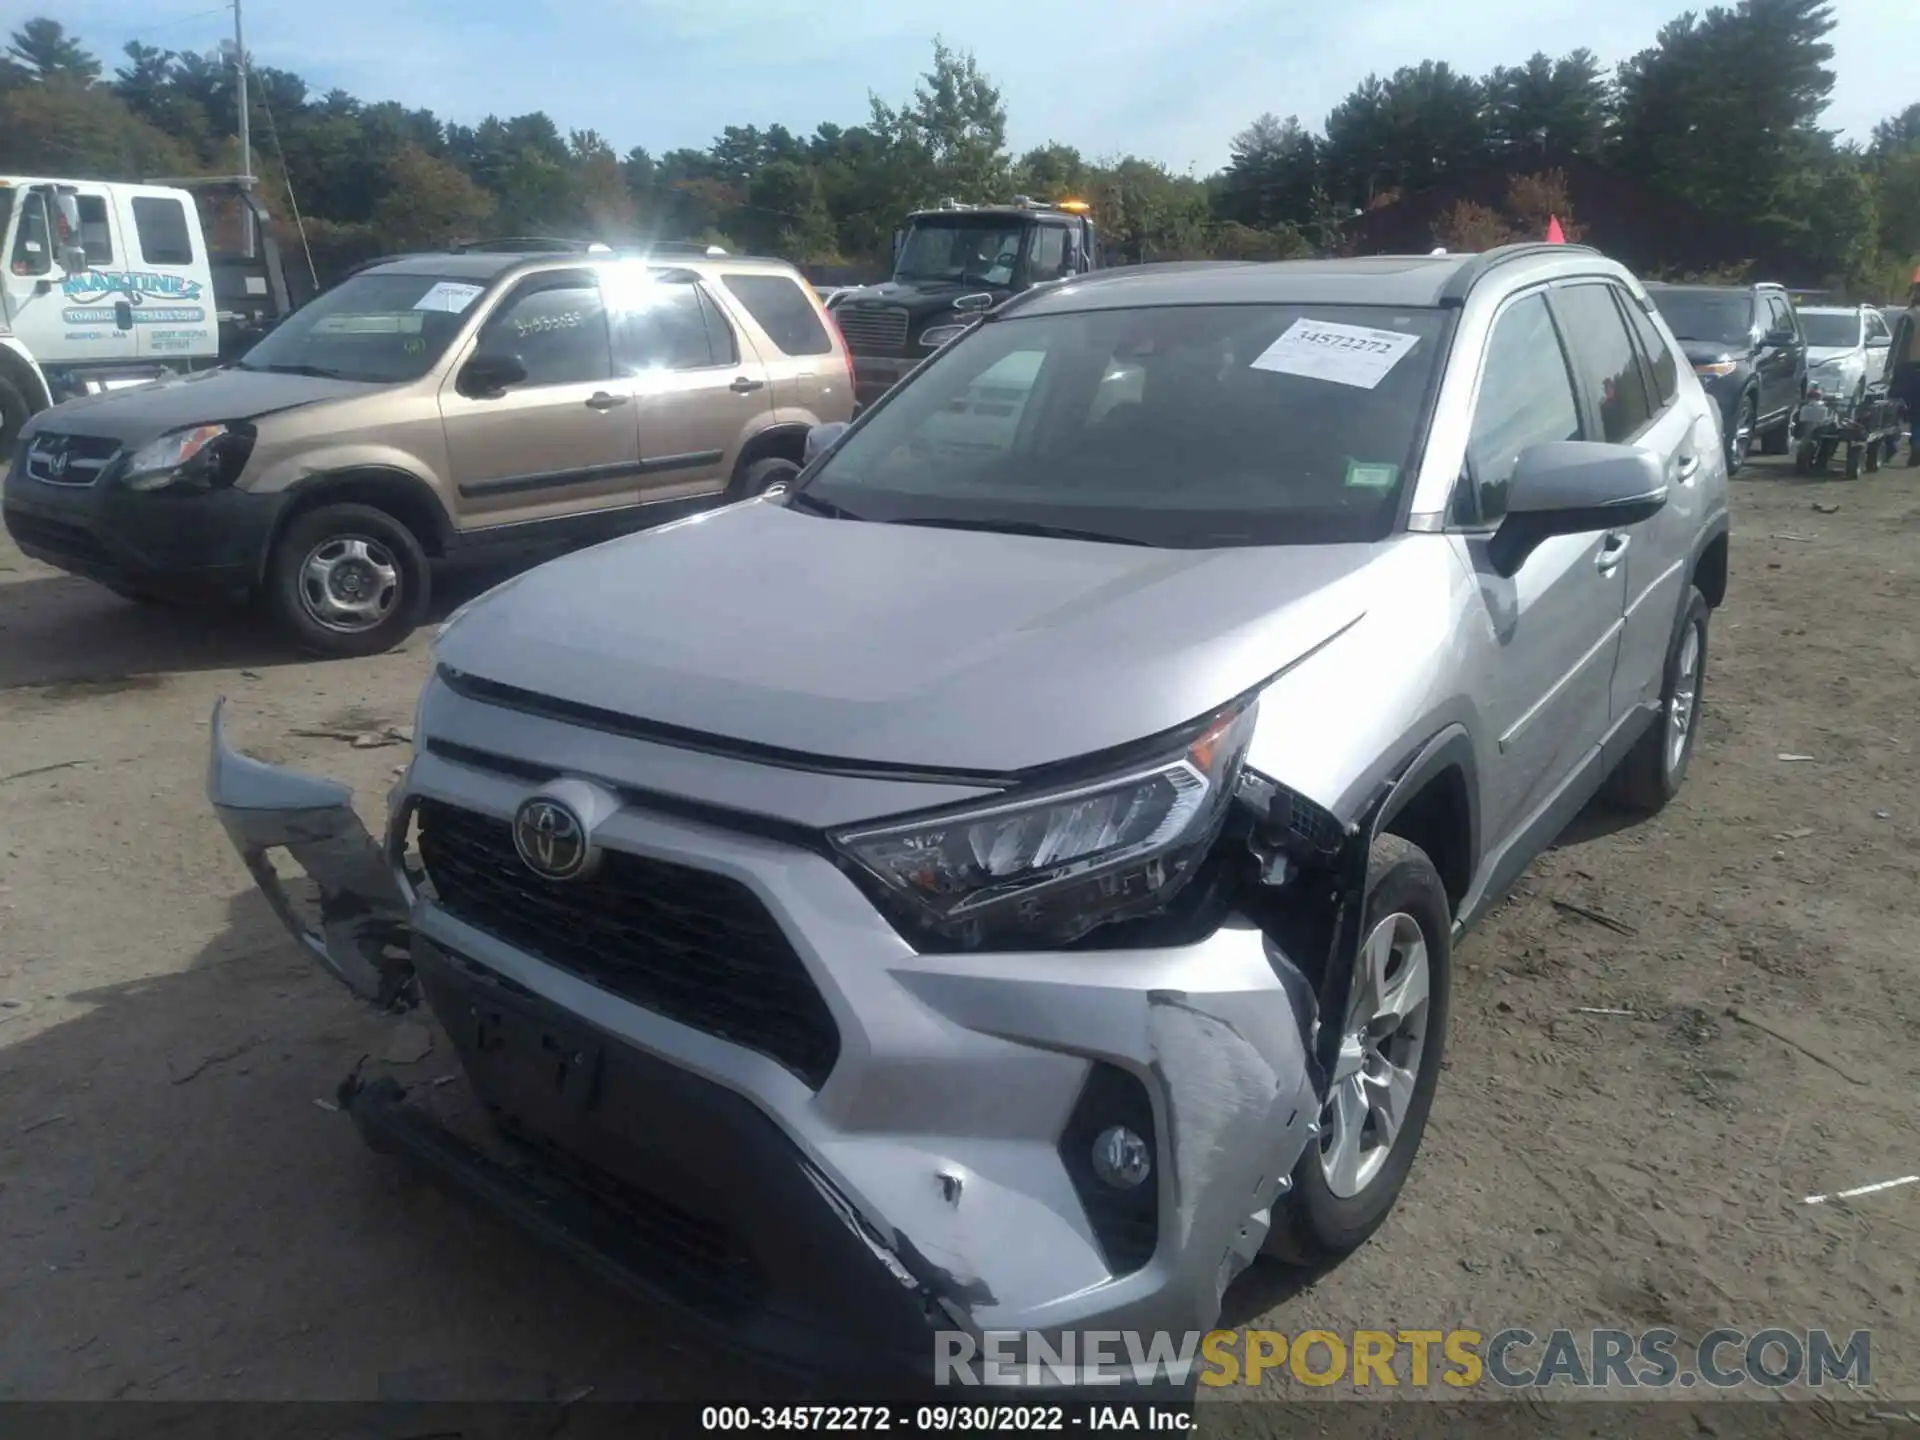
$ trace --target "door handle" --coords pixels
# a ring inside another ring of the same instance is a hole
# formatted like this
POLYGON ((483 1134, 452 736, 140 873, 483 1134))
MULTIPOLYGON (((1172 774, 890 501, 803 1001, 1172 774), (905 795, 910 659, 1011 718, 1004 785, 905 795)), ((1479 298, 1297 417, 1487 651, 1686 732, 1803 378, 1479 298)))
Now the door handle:
POLYGON ((1603 573, 1609 573, 1617 567, 1629 548, 1630 536, 1620 531, 1607 534, 1595 561, 1596 568, 1603 573))
POLYGON ((598 411, 606 411, 628 403, 630 396, 616 395, 602 391, 594 394, 587 399, 585 403, 588 408, 598 411))
POLYGON ((764 387, 764 381, 743 375, 735 377, 729 388, 733 393, 742 394, 752 393, 764 387))
POLYGON ((1676 467, 1676 473, 1678 480, 1682 483, 1689 482, 1699 467, 1699 459, 1698 454, 1681 456, 1676 467))

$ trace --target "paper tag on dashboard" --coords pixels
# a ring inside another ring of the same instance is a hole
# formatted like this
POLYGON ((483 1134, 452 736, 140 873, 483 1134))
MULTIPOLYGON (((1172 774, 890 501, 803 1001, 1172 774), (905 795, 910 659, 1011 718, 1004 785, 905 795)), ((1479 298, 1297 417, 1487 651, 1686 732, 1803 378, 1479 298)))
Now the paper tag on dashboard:
POLYGON ((1251 363, 1251 368, 1324 380, 1359 388, 1374 389, 1400 359, 1418 343, 1418 335, 1302 318, 1297 320, 1251 363))
POLYGON ((484 286, 448 281, 436 282, 414 305, 412 309, 426 311, 437 311, 455 314, 463 313, 483 291, 484 286))

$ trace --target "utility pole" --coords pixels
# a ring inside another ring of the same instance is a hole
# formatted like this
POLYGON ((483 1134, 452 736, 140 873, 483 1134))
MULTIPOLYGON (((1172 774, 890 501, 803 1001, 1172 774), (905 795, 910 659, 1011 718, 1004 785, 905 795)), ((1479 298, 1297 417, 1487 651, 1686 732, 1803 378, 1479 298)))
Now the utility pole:
POLYGON ((248 92, 248 67, 243 35, 241 0, 233 0, 234 20, 234 54, 237 76, 238 135, 240 152, 240 176, 243 182, 250 185, 253 178, 251 165, 249 97, 248 92))

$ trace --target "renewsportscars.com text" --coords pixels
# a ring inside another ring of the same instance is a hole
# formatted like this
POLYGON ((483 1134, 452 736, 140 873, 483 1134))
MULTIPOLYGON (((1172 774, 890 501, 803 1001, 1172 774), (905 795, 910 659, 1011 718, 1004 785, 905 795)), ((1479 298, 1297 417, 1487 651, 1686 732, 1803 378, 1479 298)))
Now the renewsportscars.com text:
POLYGON ((1497 1388, 1664 1389, 1865 1385, 1872 1383, 1871 1333, 1768 1328, 1750 1332, 1727 1328, 1710 1331, 1692 1343, 1671 1329, 1558 1329, 1543 1333, 1510 1327, 1488 1334, 1474 1330, 1235 1331, 1189 1332, 1085 1331, 1051 1336, 1022 1332, 941 1332, 935 1336, 935 1377, 938 1384, 955 1387, 1190 1383, 1217 1387, 1286 1381, 1317 1387, 1343 1385, 1361 1389, 1497 1388))

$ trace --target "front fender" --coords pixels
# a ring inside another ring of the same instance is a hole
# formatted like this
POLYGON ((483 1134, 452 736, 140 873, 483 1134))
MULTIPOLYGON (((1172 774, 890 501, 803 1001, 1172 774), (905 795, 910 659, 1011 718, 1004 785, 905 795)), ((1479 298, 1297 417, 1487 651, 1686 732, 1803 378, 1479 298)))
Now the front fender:
POLYGON ((211 714, 207 795, 219 820, 269 905, 296 940, 330 972, 361 998, 388 1009, 409 1007, 415 996, 407 901, 385 856, 353 809, 351 791, 341 784, 261 762, 234 750, 224 735, 224 697, 211 714), (317 927, 302 915, 270 857, 273 850, 285 849, 313 881, 320 895, 317 927))

